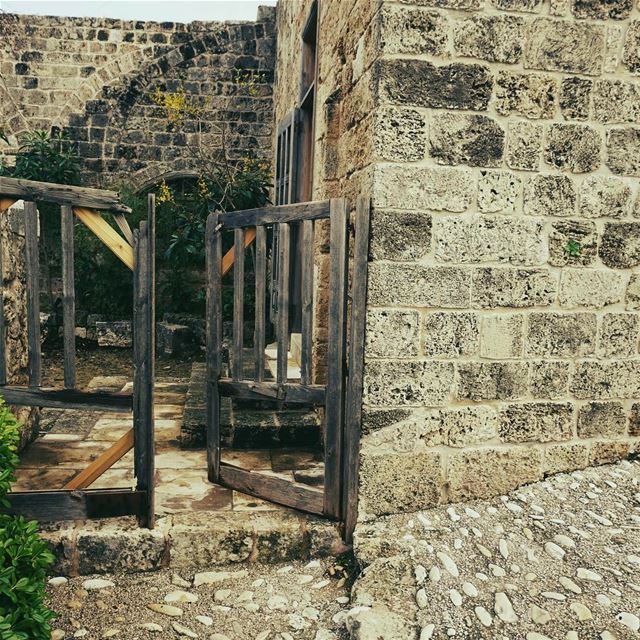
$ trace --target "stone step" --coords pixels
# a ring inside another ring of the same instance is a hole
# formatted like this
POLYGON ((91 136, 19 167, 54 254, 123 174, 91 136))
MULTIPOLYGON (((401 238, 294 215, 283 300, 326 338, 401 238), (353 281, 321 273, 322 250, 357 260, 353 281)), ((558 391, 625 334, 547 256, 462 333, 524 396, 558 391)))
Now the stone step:
POLYGON ((207 571, 224 565, 254 562, 269 564, 336 555, 345 551, 336 523, 284 509, 276 512, 193 512, 170 515, 158 519, 154 530, 140 529, 134 518, 126 518, 70 523, 54 523, 42 526, 42 534, 57 559, 49 570, 51 575, 84 575, 146 572, 169 568, 179 571, 207 571))

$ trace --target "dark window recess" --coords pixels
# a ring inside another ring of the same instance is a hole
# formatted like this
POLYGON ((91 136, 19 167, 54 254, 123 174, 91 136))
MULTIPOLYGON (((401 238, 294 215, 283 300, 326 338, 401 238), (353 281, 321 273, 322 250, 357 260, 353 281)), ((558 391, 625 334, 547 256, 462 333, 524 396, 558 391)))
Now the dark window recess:
MULTIPOLYGON (((315 99, 317 80, 317 58, 318 4, 317 0, 312 5, 309 15, 301 36, 301 73, 299 99, 299 106, 293 109, 279 125, 277 131, 275 174, 275 205, 282 205, 313 200, 313 170, 315 99)), ((302 238, 301 226, 292 224, 290 228, 291 232, 289 315, 291 332, 300 332, 302 319, 301 306, 302 238)), ((277 235, 275 232, 272 245, 271 302, 271 320, 274 321, 277 313, 277 281, 279 270, 277 235)))

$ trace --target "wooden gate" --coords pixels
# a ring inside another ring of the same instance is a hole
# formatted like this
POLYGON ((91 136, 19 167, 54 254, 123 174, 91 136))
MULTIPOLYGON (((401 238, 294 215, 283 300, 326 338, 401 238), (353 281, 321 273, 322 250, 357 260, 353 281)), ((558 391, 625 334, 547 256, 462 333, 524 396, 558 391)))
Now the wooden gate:
POLYGON ((208 282, 207 289, 207 433, 208 473, 210 481, 277 503, 307 512, 345 521, 347 538, 352 530, 356 515, 366 278, 369 226, 369 200, 361 197, 355 212, 355 236, 351 261, 349 255, 349 207, 344 199, 288 205, 212 215, 207 220, 206 242, 208 282), (309 404, 324 408, 325 477, 323 490, 239 467, 221 461, 220 406, 222 396, 249 399, 278 401, 289 404, 309 404), (326 370, 326 384, 312 384, 312 359, 314 324, 314 221, 330 219, 329 257, 330 262, 326 370), (303 249, 302 270, 302 334, 300 383, 289 380, 287 374, 289 331, 288 305, 291 225, 300 225, 303 249), (278 311, 275 321, 277 341, 277 372, 275 381, 264 380, 267 277, 267 237, 269 229, 278 236, 279 266, 277 283, 278 311), (243 315, 245 249, 255 236, 255 321, 253 345, 254 372, 249 378, 243 365, 243 315), (230 259, 233 263, 233 316, 229 376, 224 372, 222 334, 222 278, 230 268, 230 259), (223 236, 226 232, 233 233, 233 251, 223 256, 223 236), (351 262, 351 288, 349 296, 349 266, 351 262))
MULTIPOLYGON (((10 512, 41 521, 97 518, 136 515, 141 525, 152 528, 154 524, 154 428, 153 405, 154 370, 154 307, 155 277, 154 248, 155 206, 154 195, 149 195, 147 220, 141 223, 139 230, 132 232, 124 215, 130 211, 113 192, 0 177, 0 215, 18 200, 25 200, 25 257, 27 280, 28 386, 7 385, 5 342, 4 293, 0 288, 0 394, 8 404, 108 412, 133 412, 133 428, 62 489, 9 493, 10 512), (76 387, 74 252, 73 228, 74 216, 87 226, 133 273, 134 300, 133 305, 134 378, 133 394, 81 391, 76 387), (43 388, 42 374, 39 285, 38 214, 35 201, 61 204, 63 301, 64 388, 43 388), (136 489, 91 490, 86 488, 133 448, 136 489), (110 213, 122 235, 98 212, 110 213)), ((4 284, 0 259, 0 285, 4 284)))

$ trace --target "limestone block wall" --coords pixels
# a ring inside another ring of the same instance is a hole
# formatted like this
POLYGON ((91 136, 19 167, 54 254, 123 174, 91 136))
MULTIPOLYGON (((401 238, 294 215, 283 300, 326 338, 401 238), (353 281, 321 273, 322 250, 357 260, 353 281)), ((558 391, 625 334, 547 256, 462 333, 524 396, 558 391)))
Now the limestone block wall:
POLYGON ((0 152, 11 157, 19 133, 35 129, 64 128, 77 143, 85 163, 87 183, 108 186, 126 178, 142 185, 164 174, 190 170, 201 153, 225 147, 232 157, 243 157, 250 153, 269 158, 271 151, 272 117, 272 90, 275 46, 274 9, 266 7, 260 9, 256 23, 193 22, 189 24, 0 14, 0 124, 11 136, 12 146, 0 142, 0 152), (157 88, 170 92, 183 92, 191 104, 203 111, 202 119, 188 118, 178 125, 167 121, 166 113, 151 98, 157 88))
POLYGON ((637 179, 640 175, 640 9, 632 0, 407 0, 380 3, 373 120, 372 234, 366 345, 365 409, 361 477, 361 518, 414 510, 439 503, 497 495, 548 474, 614 461, 637 449, 640 432, 640 268, 640 205, 637 179))

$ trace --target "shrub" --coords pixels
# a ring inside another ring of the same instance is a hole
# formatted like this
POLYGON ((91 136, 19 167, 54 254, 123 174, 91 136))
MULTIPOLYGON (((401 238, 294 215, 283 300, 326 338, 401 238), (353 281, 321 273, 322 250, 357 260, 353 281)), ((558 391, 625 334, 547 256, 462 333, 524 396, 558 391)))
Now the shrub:
MULTIPOLYGON (((48 640, 51 635, 50 621, 54 615, 44 605, 44 597, 46 570, 54 559, 45 542, 38 536, 36 522, 26 522, 23 518, 0 513, 0 640, 48 640)), ((0 508, 8 507, 6 496, 15 477, 15 472, 18 462, 17 449, 19 437, 17 420, 0 399, 0 508)))

